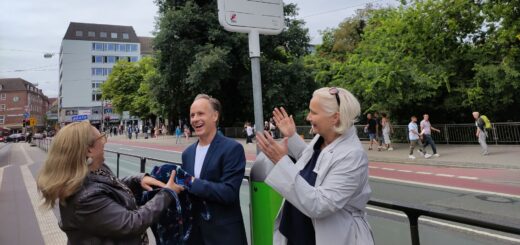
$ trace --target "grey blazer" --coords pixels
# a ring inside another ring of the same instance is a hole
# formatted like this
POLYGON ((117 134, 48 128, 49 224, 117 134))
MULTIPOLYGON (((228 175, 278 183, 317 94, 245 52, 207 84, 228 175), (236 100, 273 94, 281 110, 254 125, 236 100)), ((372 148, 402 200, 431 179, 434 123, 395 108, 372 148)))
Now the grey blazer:
MULTIPOLYGON (((142 190, 140 182, 144 175, 126 177, 120 180, 133 191, 133 196, 108 177, 97 175, 90 173, 79 191, 72 196, 66 199, 64 203, 61 202, 59 207, 61 216, 60 227, 66 234, 68 238, 68 244, 141 244, 141 236, 152 223, 156 222, 174 199, 173 194, 166 190, 158 192, 152 200, 148 201, 145 205, 138 207, 134 196, 142 194, 142 190)), ((102 165, 103 169, 111 171, 106 165, 102 165)))

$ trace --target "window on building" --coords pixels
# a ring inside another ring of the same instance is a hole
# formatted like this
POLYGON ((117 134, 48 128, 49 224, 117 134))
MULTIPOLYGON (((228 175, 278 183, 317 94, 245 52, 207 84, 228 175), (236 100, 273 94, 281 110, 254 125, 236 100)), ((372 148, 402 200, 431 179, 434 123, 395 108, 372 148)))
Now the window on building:
POLYGON ((119 48, 118 50, 115 51, 126 52, 126 48, 125 44, 120 44, 119 45, 118 44, 119 48))
POLYGON ((101 101, 101 93, 94 92, 93 94, 92 92, 92 101, 101 101))
POLYGON ((103 63, 103 56, 95 56, 95 59, 96 63, 103 63))
POLYGON ((104 51, 103 47, 103 43, 94 43, 95 49, 97 51, 104 51))
POLYGON ((131 49, 132 52, 137 52, 138 46, 137 44, 132 44, 131 47, 132 51, 131 49))
POLYGON ((107 59, 107 63, 115 63, 116 61, 116 56, 108 56, 107 59))
POLYGON ((6 109, 6 104, 0 104, 0 111, 5 111, 6 109))
POLYGON ((127 44, 125 45, 126 47, 126 52, 131 52, 132 46, 131 48, 132 44, 127 44))
POLYGON ((82 37, 83 35, 83 31, 76 31, 75 33, 76 37, 82 37))
POLYGON ((107 38, 107 32, 100 32, 100 37, 103 38, 107 38))
POLYGON ((107 51, 115 51, 115 44, 111 43, 110 42, 107 46, 107 51))
POLYGON ((122 33, 122 38, 125 39, 129 39, 129 34, 127 33, 122 33))
POLYGON ((136 56, 131 56, 133 57, 129 57, 131 58, 131 62, 137 62, 138 61, 138 57, 136 56))
POLYGON ((88 31, 88 37, 95 37, 95 32, 93 31, 88 31))
POLYGON ((4 93, 0 94, 0 100, 6 100, 6 95, 7 94, 4 93))
POLYGON ((118 37, 117 33, 113 32, 111 34, 111 38, 117 38, 118 37))
POLYGON ((0 125, 6 124, 5 123, 5 116, 4 115, 0 115, 0 125))

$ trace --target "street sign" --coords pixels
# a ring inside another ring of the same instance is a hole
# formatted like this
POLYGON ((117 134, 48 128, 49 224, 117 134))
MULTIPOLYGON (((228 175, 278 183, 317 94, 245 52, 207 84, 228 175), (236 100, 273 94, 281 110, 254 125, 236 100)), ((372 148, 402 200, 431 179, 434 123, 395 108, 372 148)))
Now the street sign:
POLYGON ((32 117, 29 119, 29 124, 31 127, 36 126, 37 122, 36 118, 32 117))
POLYGON ((29 112, 25 112, 23 115, 24 119, 28 119, 30 115, 30 113, 29 112))
POLYGON ((235 32, 249 33, 253 30, 256 30, 259 34, 274 35, 278 34, 284 29, 284 21, 283 4, 282 0, 218 0, 219 20, 220 24, 228 31, 235 32))
POLYGON ((86 120, 88 119, 88 115, 73 115, 72 117, 72 121, 74 122, 86 120))

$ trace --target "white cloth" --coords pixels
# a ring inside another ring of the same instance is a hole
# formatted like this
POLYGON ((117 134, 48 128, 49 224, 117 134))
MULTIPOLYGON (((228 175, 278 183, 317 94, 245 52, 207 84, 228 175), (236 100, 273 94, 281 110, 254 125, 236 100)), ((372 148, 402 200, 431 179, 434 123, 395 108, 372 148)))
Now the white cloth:
POLYGON ((408 125, 409 136, 409 140, 418 140, 419 138, 419 133, 417 124, 414 122, 410 122, 408 125))
POLYGON ((390 123, 388 120, 386 120, 382 123, 383 125, 383 129, 382 129, 384 140, 384 144, 391 144, 390 135, 391 128, 390 123))
MULTIPOLYGON (((370 197, 371 191, 368 182, 368 158, 357 136, 356 130, 353 126, 346 133, 324 148, 318 158, 314 171, 317 175, 316 181, 314 186, 309 185, 299 174, 313 155, 313 145, 320 136, 316 135, 312 142, 307 146, 303 140, 296 134, 289 138, 289 154, 299 160, 294 164, 288 156, 284 156, 270 171, 265 182, 278 192, 295 207, 311 219, 315 230, 316 244, 339 245, 370 245, 374 244, 370 227, 366 219, 365 208, 370 197)), ((277 245, 286 244, 287 240, 279 231, 282 208, 275 219, 275 228, 273 240, 273 244, 277 245)))
POLYGON ((422 120, 420 123, 421 129, 424 133, 424 134, 428 135, 431 135, 431 125, 429 121, 422 120))
POLYGON ((194 172, 196 178, 198 178, 200 177, 200 173, 203 166, 204 160, 208 151, 210 144, 209 144, 205 146, 200 146, 198 143, 197 145, 195 157, 194 172))
POLYGON ((251 126, 247 126, 246 128, 246 132, 248 136, 252 136, 253 134, 253 130, 251 126))

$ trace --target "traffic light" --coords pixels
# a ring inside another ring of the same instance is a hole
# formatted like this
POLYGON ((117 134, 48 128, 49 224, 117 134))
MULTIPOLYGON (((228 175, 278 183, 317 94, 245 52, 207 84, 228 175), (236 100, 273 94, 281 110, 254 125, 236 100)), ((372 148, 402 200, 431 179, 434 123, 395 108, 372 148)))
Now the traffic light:
POLYGON ((23 118, 22 125, 24 127, 26 127, 26 123, 27 123, 25 118, 24 120, 23 118))

